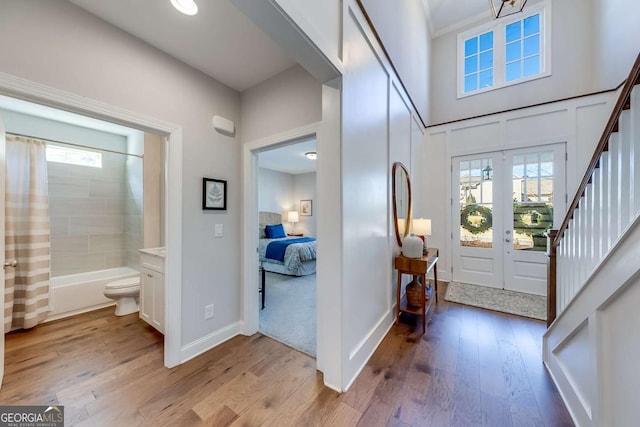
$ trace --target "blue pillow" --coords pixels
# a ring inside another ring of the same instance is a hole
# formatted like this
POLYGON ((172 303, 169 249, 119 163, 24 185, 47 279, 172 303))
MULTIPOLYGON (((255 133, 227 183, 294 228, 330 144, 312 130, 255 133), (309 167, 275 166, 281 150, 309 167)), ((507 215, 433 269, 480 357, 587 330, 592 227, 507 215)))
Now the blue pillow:
POLYGON ((284 228, 282 224, 279 224, 275 225, 266 225, 265 229, 265 233, 267 238, 281 238, 286 237, 286 234, 284 228))

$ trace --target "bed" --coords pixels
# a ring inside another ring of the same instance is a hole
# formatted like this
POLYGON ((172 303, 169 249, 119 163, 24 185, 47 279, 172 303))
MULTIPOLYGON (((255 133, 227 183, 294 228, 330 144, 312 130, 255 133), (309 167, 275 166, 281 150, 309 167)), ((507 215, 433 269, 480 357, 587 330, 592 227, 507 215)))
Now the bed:
POLYGON ((259 219, 259 246, 258 250, 261 267, 266 271, 295 276, 302 276, 316 273, 316 242, 315 238, 301 238, 297 236, 290 236, 278 238, 267 238, 265 234, 265 227, 268 225, 274 225, 281 224, 281 215, 277 213, 267 212, 260 212, 259 219), (273 251, 269 251, 269 246, 272 242, 288 244, 284 250, 284 255, 282 260, 273 257, 273 251))
POLYGON ((263 310, 265 308, 266 288, 266 280, 265 273, 266 271, 295 276, 302 276, 316 273, 316 242, 315 238, 301 238, 298 236, 291 236, 275 238, 267 238, 265 231, 267 226, 282 224, 280 214, 271 212, 259 212, 259 249, 258 247, 261 276, 261 285, 260 290, 263 310), (281 260, 272 258, 274 254, 273 245, 278 246, 281 252, 281 260))

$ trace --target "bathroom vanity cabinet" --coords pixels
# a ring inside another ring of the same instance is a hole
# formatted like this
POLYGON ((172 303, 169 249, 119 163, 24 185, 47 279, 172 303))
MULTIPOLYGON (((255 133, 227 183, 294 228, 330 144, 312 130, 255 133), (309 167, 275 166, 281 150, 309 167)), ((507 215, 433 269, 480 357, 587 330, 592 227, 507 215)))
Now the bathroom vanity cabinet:
POLYGON ((141 319, 145 321, 160 332, 164 333, 165 316, 164 309, 164 296, 165 292, 164 279, 164 273, 165 253, 164 248, 154 248, 152 249, 141 249, 141 273, 140 306, 139 314, 141 319))

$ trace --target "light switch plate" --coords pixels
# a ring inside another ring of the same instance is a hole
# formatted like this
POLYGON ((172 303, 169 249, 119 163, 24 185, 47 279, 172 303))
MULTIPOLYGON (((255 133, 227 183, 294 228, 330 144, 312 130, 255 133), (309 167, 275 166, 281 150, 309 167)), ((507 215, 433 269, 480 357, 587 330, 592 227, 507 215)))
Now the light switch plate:
POLYGON ((223 224, 215 224, 215 237, 223 237, 223 224))

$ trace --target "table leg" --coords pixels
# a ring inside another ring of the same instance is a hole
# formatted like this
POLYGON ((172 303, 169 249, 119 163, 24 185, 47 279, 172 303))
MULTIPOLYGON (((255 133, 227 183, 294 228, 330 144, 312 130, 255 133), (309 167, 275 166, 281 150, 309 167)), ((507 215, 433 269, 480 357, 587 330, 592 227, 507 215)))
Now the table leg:
POLYGON ((264 268, 261 268, 261 301, 262 305, 261 309, 264 309, 265 307, 266 287, 265 272, 264 268))
POLYGON ((426 304, 426 288, 427 284, 426 279, 426 274, 422 274, 422 289, 424 297, 422 299, 422 306, 421 310, 422 322, 422 329, 423 335, 426 331, 426 310, 425 312, 426 304))
POLYGON ((402 275, 403 274, 398 271, 397 288, 397 292, 396 313, 396 318, 395 323, 397 324, 399 323, 400 309, 401 302, 400 298, 401 292, 401 287, 402 275))
POLYGON ((433 266, 434 278, 434 288, 435 298, 436 304, 438 301, 438 294, 437 287, 438 283, 437 274, 437 263, 433 266))

